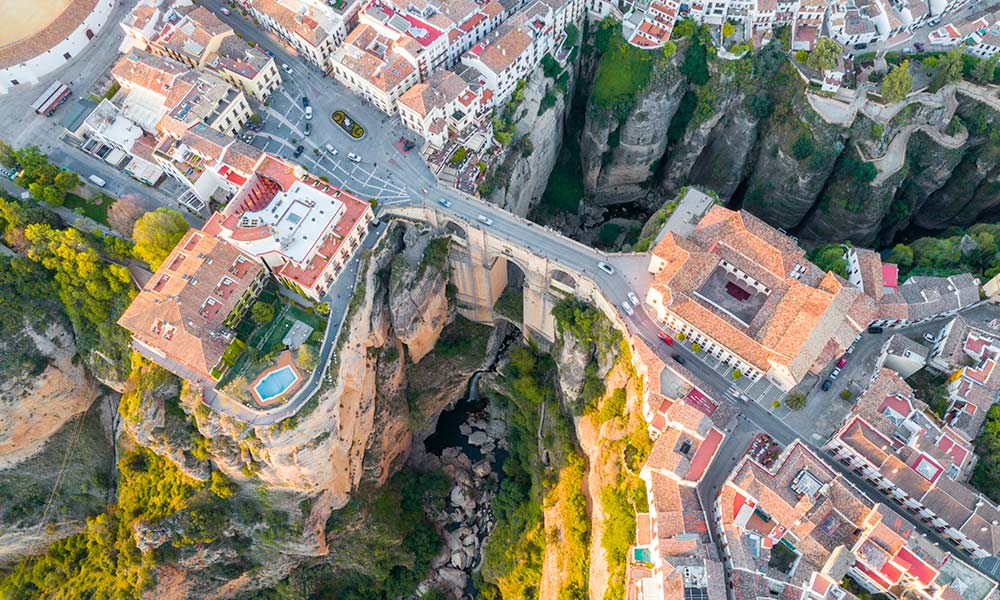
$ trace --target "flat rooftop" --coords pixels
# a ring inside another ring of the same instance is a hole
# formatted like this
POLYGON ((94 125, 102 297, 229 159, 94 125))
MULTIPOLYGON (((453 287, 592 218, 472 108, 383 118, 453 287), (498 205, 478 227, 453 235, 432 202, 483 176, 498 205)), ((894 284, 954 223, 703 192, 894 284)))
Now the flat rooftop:
POLYGON ((696 291, 695 294, 715 307, 720 309, 746 326, 748 326, 766 302, 769 296, 727 270, 721 264, 716 266, 708 278, 696 291))
POLYGON ((293 261, 301 263, 308 259, 312 250, 321 244, 325 235, 342 217, 345 211, 344 203, 330 195, 308 185, 300 180, 296 180, 287 192, 279 192, 264 209, 254 212, 245 212, 241 217, 241 221, 266 225, 279 245, 283 254, 293 261))

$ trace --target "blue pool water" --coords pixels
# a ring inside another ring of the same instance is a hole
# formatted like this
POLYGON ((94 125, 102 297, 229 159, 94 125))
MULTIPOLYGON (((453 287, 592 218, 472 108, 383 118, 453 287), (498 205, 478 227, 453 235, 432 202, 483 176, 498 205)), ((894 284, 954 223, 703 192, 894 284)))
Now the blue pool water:
POLYGON ((643 547, 635 547, 634 550, 634 560, 638 562, 642 562, 647 563, 651 562, 651 553, 649 548, 643 547))
POLYGON ((282 394, 293 384, 297 381, 298 377, 290 366, 285 366, 275 371, 270 373, 254 386, 256 392, 262 401, 266 401, 276 397, 282 394))

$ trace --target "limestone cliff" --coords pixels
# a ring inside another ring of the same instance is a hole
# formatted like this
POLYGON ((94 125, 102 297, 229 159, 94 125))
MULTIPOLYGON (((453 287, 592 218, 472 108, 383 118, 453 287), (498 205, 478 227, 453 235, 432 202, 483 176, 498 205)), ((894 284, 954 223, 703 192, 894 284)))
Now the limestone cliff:
POLYGON ((523 140, 509 151, 505 161, 509 175, 503 185, 496 190, 490 199, 502 207, 521 216, 526 216, 539 201, 545 189, 549 175, 556 163, 562 143, 565 130, 565 123, 574 91, 576 76, 576 64, 570 61, 559 76, 551 77, 547 76, 543 67, 539 66, 528 79, 523 100, 516 125, 516 135, 523 140))
POLYGON ((0 511, 0 564, 44 548, 48 543, 79 531, 86 517, 102 512, 111 492, 114 451, 111 439, 111 398, 74 359, 76 347, 72 332, 56 310, 45 318, 8 328, 0 343, 0 511))
POLYGON ((637 93, 633 105, 624 117, 620 118, 608 109, 591 103, 587 107, 586 120, 581 136, 581 158, 585 190, 589 193, 616 197, 647 181, 656 169, 667 145, 667 126, 678 109, 686 81, 678 70, 675 55, 674 59, 654 61, 649 83, 637 93))
MULTIPOLYGON (((687 77, 689 44, 680 38, 675 56, 659 66, 625 113, 617 115, 588 99, 585 121, 580 131, 580 163, 585 193, 580 212, 553 221, 572 236, 594 244, 601 228, 633 229, 684 185, 693 184, 713 191, 730 206, 746 209, 809 243, 849 240, 865 246, 884 246, 906 228, 938 229, 968 225, 1000 214, 1000 152, 992 134, 1000 123, 999 105, 971 83, 911 95, 904 102, 885 106, 863 98, 851 105, 809 94, 805 83, 778 43, 737 60, 709 57, 707 81, 697 84, 687 77), (622 211, 610 214, 603 207, 631 201, 622 211)), ((596 76, 584 77, 579 85, 593 95, 596 76)), ((629 240, 620 236, 614 244, 629 240)))

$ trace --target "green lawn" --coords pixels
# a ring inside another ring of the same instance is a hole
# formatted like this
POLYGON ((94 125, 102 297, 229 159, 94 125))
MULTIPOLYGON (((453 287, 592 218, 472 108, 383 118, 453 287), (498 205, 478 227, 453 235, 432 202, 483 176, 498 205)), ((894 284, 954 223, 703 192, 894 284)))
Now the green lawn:
POLYGON ((65 196, 64 206, 101 224, 108 225, 108 219, 107 214, 110 207, 114 201, 109 197, 102 194, 97 198, 89 200, 74 194, 70 193, 65 196))

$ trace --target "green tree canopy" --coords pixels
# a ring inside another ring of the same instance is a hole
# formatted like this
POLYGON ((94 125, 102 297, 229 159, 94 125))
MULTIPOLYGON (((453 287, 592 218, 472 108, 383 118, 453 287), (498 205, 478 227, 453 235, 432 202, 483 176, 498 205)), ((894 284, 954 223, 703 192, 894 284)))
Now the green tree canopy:
POLYGON ((908 267, 913 264, 914 254, 912 249, 906 245, 901 243, 895 245, 886 260, 891 263, 896 264, 901 267, 908 267))
POLYGON ((964 65, 962 53, 961 49, 956 48, 949 51, 937 60, 935 73, 928 88, 933 92, 935 92, 945 85, 959 81, 962 78, 964 65))
POLYGON ((843 244, 834 243, 821 246, 815 249, 810 255, 810 260, 820 268, 826 271, 831 271, 847 279, 847 262, 845 258, 845 249, 843 244))
POLYGON ((837 63, 838 57, 841 51, 841 46, 831 38, 823 37, 818 39, 808 57, 805 63, 809 68, 820 71, 833 68, 837 63))
POLYGON ((136 256, 149 264, 152 269, 157 269, 190 227, 181 213, 172 209, 162 207, 145 214, 137 220, 133 228, 133 238, 136 244, 134 250, 136 256))
POLYGON ((902 101, 912 89, 913 80, 909 70, 910 65, 909 60, 904 60, 892 68, 882 82, 881 87, 881 95, 888 103, 894 103, 902 101))
POLYGON ((998 56, 990 57, 992 58, 980 60, 973 68, 971 75, 974 79, 982 83, 989 83, 993 81, 994 76, 998 62, 998 56))
POLYGON ((256 301, 251 308, 251 314, 253 318, 257 323, 262 324, 270 322, 274 316, 274 309, 272 305, 262 301, 256 301))

